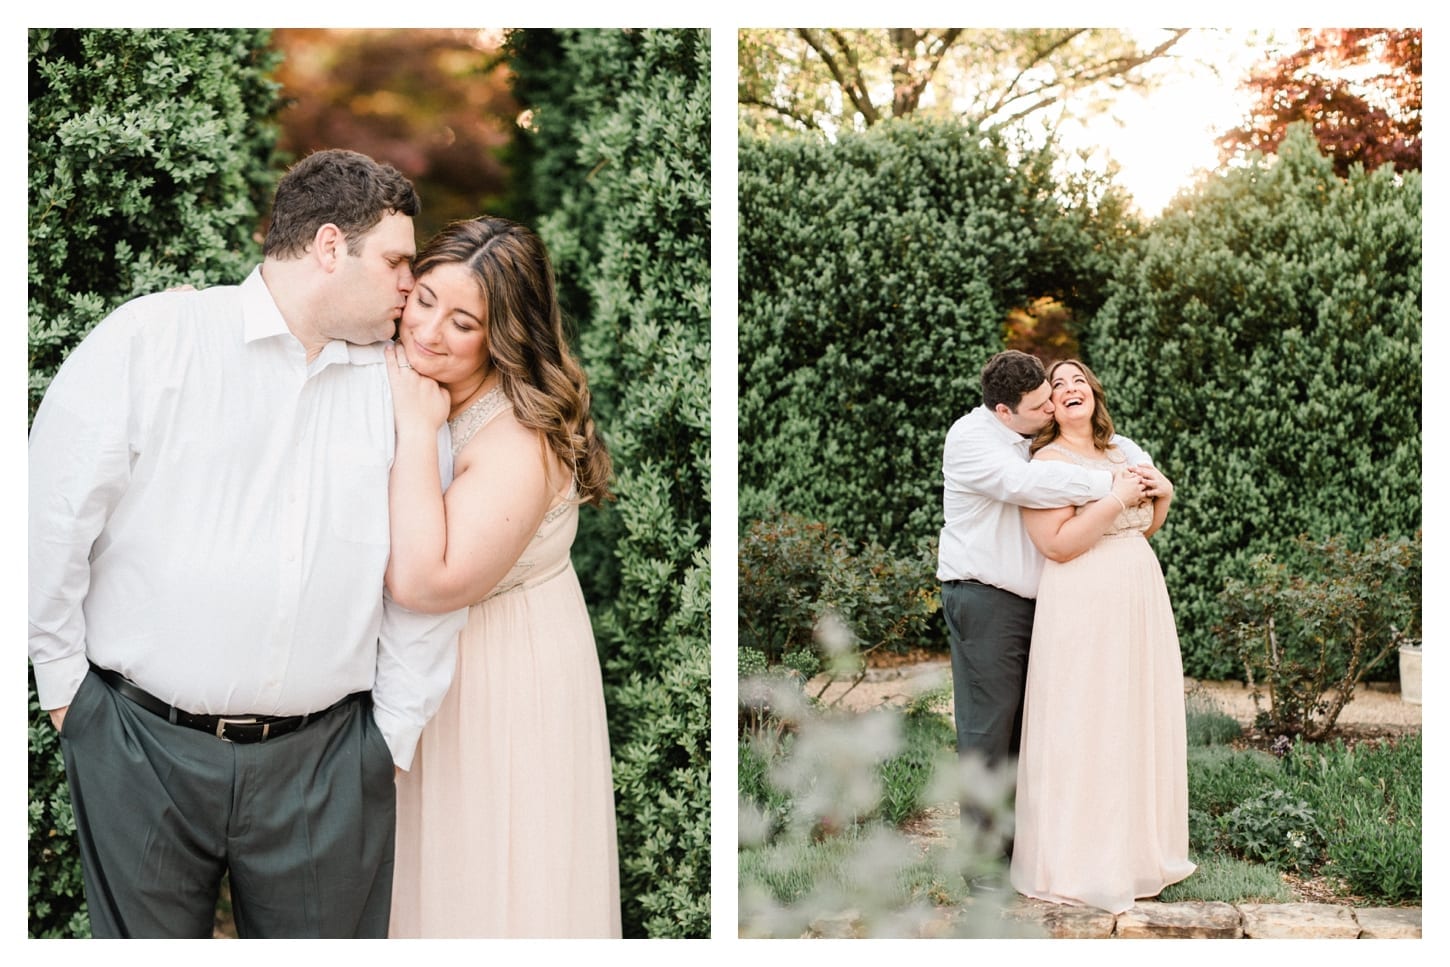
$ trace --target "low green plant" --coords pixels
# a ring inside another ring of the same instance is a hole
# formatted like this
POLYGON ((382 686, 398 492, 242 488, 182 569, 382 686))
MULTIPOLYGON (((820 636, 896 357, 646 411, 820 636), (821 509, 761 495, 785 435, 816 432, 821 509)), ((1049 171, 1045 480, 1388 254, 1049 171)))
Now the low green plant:
POLYGON ((1190 807, 1214 817, 1224 814, 1265 789, 1275 787, 1280 780, 1280 762, 1269 754, 1251 750, 1235 750, 1226 746, 1208 746, 1188 749, 1188 791, 1190 807))
POLYGON ((810 840, 789 839, 741 850, 739 858, 740 894, 740 934, 747 937, 902 938, 928 936, 1027 938, 1041 936, 1034 925, 1006 920, 1000 914, 1005 897, 974 898, 969 905, 966 881, 953 869, 952 848, 918 849, 888 825, 869 822, 835 836, 810 840))
POLYGON ((1386 819, 1383 810, 1358 800, 1346 803, 1337 818, 1334 833, 1329 842, 1325 871, 1341 877, 1353 892, 1389 902, 1419 901, 1423 890, 1422 833, 1418 812, 1412 820, 1405 818, 1386 819))
MULTIPOLYGON (((1270 869, 1294 870, 1304 875, 1326 875, 1352 893, 1389 903, 1418 901, 1422 888, 1422 738, 1414 733, 1391 741, 1361 743, 1292 741, 1281 758, 1256 751, 1217 746, 1189 748, 1188 762, 1190 850, 1208 863, 1234 858, 1270 869)), ((1200 873, 1193 875, 1188 890, 1199 890, 1200 873)))
POLYGON ((898 754, 881 764, 880 773, 883 789, 880 810, 881 817, 890 825, 899 826, 920 813, 926 804, 924 799, 933 776, 945 756, 955 756, 955 730, 953 724, 940 715, 931 713, 919 714, 909 712, 902 717, 903 731, 903 748, 898 754))
POLYGON ((1423 739, 1416 734, 1381 742, 1364 743, 1351 747, 1338 740, 1326 744, 1296 743, 1284 759, 1284 770, 1297 795, 1303 795, 1323 818, 1327 843, 1327 859, 1323 870, 1342 879, 1353 892, 1392 903, 1418 899, 1422 889, 1422 783, 1423 739))
POLYGON ((1217 701, 1204 692, 1196 690, 1188 693, 1185 699, 1187 745, 1191 747, 1225 744, 1242 735, 1242 728, 1238 721, 1224 711, 1217 701))
POLYGON ((1278 869, 1302 872, 1315 866, 1324 851, 1324 835, 1315 812, 1303 799, 1292 796, 1281 789, 1273 788, 1264 791, 1226 813, 1219 820, 1225 834, 1224 838, 1230 849, 1247 860, 1264 863, 1278 869))
POLYGON ((1421 577, 1422 533, 1411 539, 1373 538, 1356 551, 1338 537, 1314 543, 1302 536, 1297 540, 1294 565, 1264 553, 1253 559, 1250 578, 1228 580, 1220 598, 1226 619, 1219 630, 1221 640, 1239 655, 1257 699, 1261 685, 1269 693, 1268 725, 1278 733, 1316 739, 1326 738, 1357 685, 1401 646, 1421 640, 1421 577))
POLYGON ((1295 896, 1274 868, 1220 853, 1206 853, 1195 851, 1190 855, 1198 868, 1188 878, 1165 888, 1156 899, 1166 903, 1175 903, 1192 901, 1238 903, 1287 903, 1295 901, 1295 896))
POLYGON ((763 827, 762 835, 768 839, 786 827, 791 820, 792 800, 788 794, 772 785, 769 779, 769 771, 774 762, 790 755, 791 735, 768 732, 756 732, 741 738, 738 744, 738 794, 742 803, 750 803, 758 812, 759 820, 763 827))
POLYGON ((999 837, 962 835, 923 852, 895 824, 919 813, 929 804, 965 801, 994 818, 1010 813, 1011 775, 956 756, 952 749, 953 729, 938 711, 939 697, 923 698, 909 713, 893 707, 857 714, 825 709, 805 696, 786 676, 770 675, 753 682, 771 711, 770 726, 749 734, 740 744, 740 932, 745 937, 840 936, 883 937, 921 936, 930 928, 933 935, 989 936, 1014 934, 1019 928, 1003 924, 993 902, 975 903, 967 914, 942 909, 960 904, 968 880, 982 873, 997 871, 1003 843, 999 837))

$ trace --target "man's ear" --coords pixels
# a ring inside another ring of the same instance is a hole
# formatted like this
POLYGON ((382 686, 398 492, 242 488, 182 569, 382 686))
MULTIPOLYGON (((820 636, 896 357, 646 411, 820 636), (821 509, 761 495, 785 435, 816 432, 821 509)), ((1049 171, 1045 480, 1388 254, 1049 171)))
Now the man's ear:
POLYGON ((333 223, 324 223, 315 234, 310 251, 321 267, 329 272, 334 271, 341 260, 347 253, 346 235, 333 223))

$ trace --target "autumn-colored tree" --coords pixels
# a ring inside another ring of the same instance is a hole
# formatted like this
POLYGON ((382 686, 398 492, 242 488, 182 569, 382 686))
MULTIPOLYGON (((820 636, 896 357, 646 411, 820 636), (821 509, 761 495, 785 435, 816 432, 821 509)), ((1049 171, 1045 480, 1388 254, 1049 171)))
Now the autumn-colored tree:
POLYGON ((278 147, 296 158, 321 148, 350 148, 393 165, 414 181, 424 202, 417 233, 426 238, 451 220, 489 214, 512 215, 502 204, 509 175, 500 157, 510 143, 519 109, 509 90, 509 71, 499 49, 503 33, 476 29, 292 29, 275 29, 272 39, 286 57, 276 75, 290 102, 279 118, 283 130, 278 147))
POLYGON ((1076 28, 1020 29, 916 28, 849 29, 833 27, 741 30, 739 37, 738 99, 742 123, 755 131, 865 129, 885 119, 921 113, 958 117, 986 128, 1009 126, 1050 109, 1068 110, 1070 102, 1095 109, 1093 98, 1103 92, 1149 83, 1141 67, 1168 53, 1188 31, 1184 28, 1166 29, 1147 47, 1126 30, 1076 28))
POLYGON ((1036 355, 1047 365, 1060 360, 1077 358, 1080 354, 1080 344, 1076 332, 1074 313, 1070 307, 1052 297, 1044 296, 1033 300, 1024 308, 1014 308, 1008 312, 1005 328, 1005 348, 1036 355))
POLYGON ((1333 159, 1336 172, 1342 178, 1356 162, 1370 170, 1390 162, 1400 171, 1421 169, 1422 50, 1420 29, 1359 28, 1300 30, 1301 48, 1252 73, 1245 86, 1259 95, 1244 124, 1219 139, 1225 161, 1251 152, 1276 153, 1290 123, 1308 121, 1323 151, 1333 159))

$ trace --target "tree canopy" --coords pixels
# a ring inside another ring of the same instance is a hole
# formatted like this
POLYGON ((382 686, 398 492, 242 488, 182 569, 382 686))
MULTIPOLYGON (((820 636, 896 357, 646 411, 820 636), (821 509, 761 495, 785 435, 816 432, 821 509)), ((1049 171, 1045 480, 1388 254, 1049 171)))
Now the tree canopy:
POLYGON ((278 148, 295 159, 322 148, 347 147, 393 165, 414 181, 424 201, 417 223, 420 237, 428 237, 451 220, 474 217, 483 212, 519 217, 509 206, 507 158, 520 108, 509 88, 511 74, 499 46, 503 38, 499 33, 474 29, 285 29, 273 31, 274 46, 286 56, 275 74, 288 96, 278 148))
POLYGON ((1219 139, 1225 161, 1251 152, 1276 153, 1291 123, 1308 122, 1321 149, 1333 160, 1336 173, 1344 178, 1353 164, 1360 163, 1370 170, 1389 162, 1398 170, 1421 170, 1422 51, 1420 29, 1359 28, 1300 31, 1301 47, 1254 72, 1245 84, 1259 96, 1244 124, 1219 139))
POLYGON ((1050 124, 1070 112, 1099 109, 1104 94, 1151 83, 1144 65, 1168 54, 1187 32, 1187 28, 1160 29, 1148 44, 1126 30, 1081 28, 1010 29, 926 28, 777 28, 740 31, 738 97, 742 125, 761 133, 783 130, 810 130, 832 135, 839 129, 865 129, 887 118, 927 113, 973 121, 985 129, 1011 126, 1031 117, 1044 117, 1050 124))

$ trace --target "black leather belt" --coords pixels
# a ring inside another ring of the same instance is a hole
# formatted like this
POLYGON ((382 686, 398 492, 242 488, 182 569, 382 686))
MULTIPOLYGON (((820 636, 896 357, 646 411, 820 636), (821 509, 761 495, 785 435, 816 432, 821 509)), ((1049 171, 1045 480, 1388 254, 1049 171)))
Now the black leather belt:
POLYGON ((90 668, 115 691, 144 709, 173 723, 209 733, 225 741, 240 743, 261 742, 297 731, 311 721, 350 702, 370 698, 370 692, 358 692, 350 694, 323 710, 301 715, 203 715, 190 713, 166 703, 135 685, 116 672, 91 663, 90 668))

